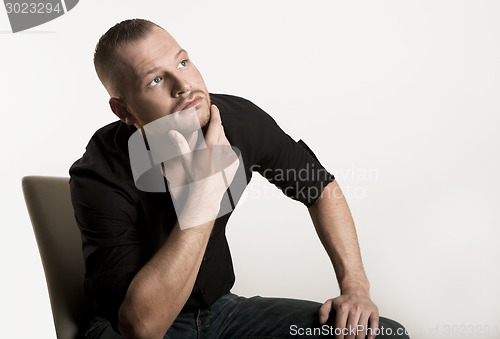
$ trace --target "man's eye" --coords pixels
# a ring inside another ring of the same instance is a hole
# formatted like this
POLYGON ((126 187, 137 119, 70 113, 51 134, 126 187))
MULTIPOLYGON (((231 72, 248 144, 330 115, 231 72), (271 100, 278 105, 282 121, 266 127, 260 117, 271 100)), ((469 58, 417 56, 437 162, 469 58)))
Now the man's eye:
POLYGON ((184 59, 186 60, 182 60, 179 64, 177 68, 177 69, 182 68, 187 66, 188 60, 184 59))
POLYGON ((150 87, 156 86, 161 80, 161 78, 160 77, 156 77, 147 85, 150 87))

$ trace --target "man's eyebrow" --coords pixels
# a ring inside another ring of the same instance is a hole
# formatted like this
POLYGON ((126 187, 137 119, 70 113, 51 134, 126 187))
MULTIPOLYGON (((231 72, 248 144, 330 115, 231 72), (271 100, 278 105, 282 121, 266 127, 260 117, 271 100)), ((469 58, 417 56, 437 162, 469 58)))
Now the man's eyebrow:
POLYGON ((183 52, 187 54, 187 51, 183 49, 180 49, 175 56, 175 58, 178 58, 183 52))
MULTIPOLYGON (((148 75, 152 73, 154 73, 161 69, 161 67, 154 67, 143 74, 140 78, 141 80, 145 78, 148 75)), ((183 49, 180 49, 176 54, 174 57, 174 59, 176 59, 183 53, 187 53, 187 51, 183 49)))

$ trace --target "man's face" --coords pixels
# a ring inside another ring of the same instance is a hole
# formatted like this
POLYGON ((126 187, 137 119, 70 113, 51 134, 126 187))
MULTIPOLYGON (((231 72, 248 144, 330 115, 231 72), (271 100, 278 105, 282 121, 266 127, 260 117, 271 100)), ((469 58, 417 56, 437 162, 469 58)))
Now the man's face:
POLYGON ((148 35, 140 41, 128 44, 117 51, 119 56, 117 63, 117 71, 123 72, 124 83, 122 85, 123 91, 122 98, 128 111, 134 118, 134 123, 138 128, 163 116, 189 108, 195 107, 202 127, 208 123, 210 116, 210 98, 203 79, 199 71, 189 59, 187 52, 181 48, 171 35, 163 29, 154 27, 148 35))

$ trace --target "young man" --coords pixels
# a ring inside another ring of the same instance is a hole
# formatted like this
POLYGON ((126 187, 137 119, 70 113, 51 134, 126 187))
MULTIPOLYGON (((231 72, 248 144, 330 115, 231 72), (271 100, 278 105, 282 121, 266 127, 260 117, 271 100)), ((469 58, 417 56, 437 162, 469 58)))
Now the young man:
POLYGON ((120 120, 102 128, 92 137, 83 156, 70 169, 72 198, 76 218, 81 231, 86 268, 85 288, 96 307, 96 317, 86 335, 93 338, 230 338, 263 337, 283 338, 304 335, 310 338, 336 334, 338 338, 388 338, 407 338, 401 324, 379 316, 377 308, 370 298, 368 281, 364 273, 354 224, 346 202, 334 177, 323 168, 313 153, 302 141, 296 142, 281 130, 271 117, 247 100, 229 95, 209 94, 201 74, 172 36, 154 23, 139 18, 118 23, 100 38, 95 51, 94 61, 97 74, 110 95, 109 106, 120 120), (245 298, 229 293, 235 279, 225 232, 230 213, 221 213, 222 202, 235 184, 237 169, 242 169, 244 186, 250 181, 252 170, 259 172, 289 196, 307 206, 318 234, 334 266, 342 294, 321 304, 310 301, 261 297, 245 298), (140 132, 147 144, 147 127, 168 117, 185 118, 190 111, 201 129, 187 133, 172 129, 168 140, 178 151, 176 160, 161 163, 161 175, 170 192, 146 192, 138 188, 129 152, 131 136, 140 132), (225 155, 237 160, 225 163, 223 180, 187 180, 198 176, 201 167, 206 171, 200 178, 217 178, 215 150, 226 146, 225 155), (182 192, 183 203, 178 206, 173 183, 180 177, 191 185, 182 192), (313 168, 317 172, 304 178, 282 174, 313 168), (203 141, 205 156, 193 150, 203 141))

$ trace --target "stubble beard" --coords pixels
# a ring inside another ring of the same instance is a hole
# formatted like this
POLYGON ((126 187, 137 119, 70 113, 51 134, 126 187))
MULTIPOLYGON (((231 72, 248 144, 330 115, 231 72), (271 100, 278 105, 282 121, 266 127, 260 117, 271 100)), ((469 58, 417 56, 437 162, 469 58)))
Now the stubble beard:
POLYGON ((205 101, 207 106, 206 109, 202 107, 200 107, 201 112, 197 110, 199 120, 201 129, 204 135, 207 131, 208 127, 211 117, 211 102, 210 97, 207 92, 205 95, 205 101))
MULTIPOLYGON (((196 109, 199 120, 200 126, 202 129, 202 131, 207 128, 210 120, 211 114, 211 102, 209 93, 202 90, 196 90, 192 92, 190 100, 198 95, 202 95, 206 104, 206 108, 201 107, 197 107, 196 109)), ((171 113, 175 113, 181 111, 181 110, 185 103, 185 101, 179 101, 172 109, 171 113)))

